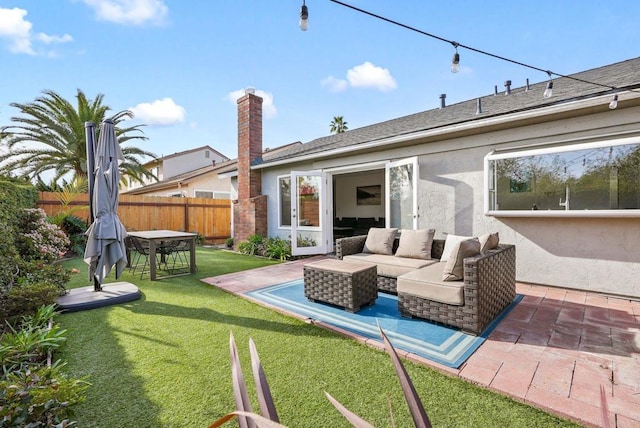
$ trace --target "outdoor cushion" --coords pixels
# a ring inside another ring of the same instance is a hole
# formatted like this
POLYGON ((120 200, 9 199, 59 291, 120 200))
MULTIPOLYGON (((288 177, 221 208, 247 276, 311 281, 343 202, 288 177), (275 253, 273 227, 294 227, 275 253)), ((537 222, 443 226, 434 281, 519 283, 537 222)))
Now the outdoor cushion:
POLYGON ((446 234, 445 243, 442 255, 441 256, 440 261, 447 261, 455 245, 456 244, 461 241, 474 238, 471 236, 462 236, 450 234, 446 234))
POLYGON ((404 274, 397 279, 397 289, 398 293, 404 293, 420 297, 425 299, 442 303, 461 306, 464 305, 464 281, 442 281, 442 274, 443 268, 446 262, 437 262, 433 264, 404 274))
POLYGON ((406 273, 437 262, 435 260, 413 259, 396 257, 392 255, 385 255, 366 253, 359 253, 356 254, 344 256, 344 260, 355 262, 371 263, 377 265, 377 275, 382 276, 396 278, 401 275, 406 273))
POLYGON ((368 253, 392 255, 393 253, 393 246, 397 233, 398 228, 370 228, 364 245, 363 252, 368 253))
POLYGON ((442 274, 442 281, 454 281, 463 279, 464 267, 463 263, 465 258, 474 256, 480 253, 480 243, 477 237, 470 239, 464 240, 455 244, 449 258, 445 263, 442 274))
POLYGON ((431 259, 431 249, 435 232, 435 229, 423 229, 421 230, 403 230, 400 237, 399 246, 394 256, 422 259, 431 259))
POLYGON ((499 242, 499 236, 498 232, 494 232, 496 233, 482 235, 478 237, 481 247, 480 252, 483 253, 490 250, 494 249, 498 246, 499 242))

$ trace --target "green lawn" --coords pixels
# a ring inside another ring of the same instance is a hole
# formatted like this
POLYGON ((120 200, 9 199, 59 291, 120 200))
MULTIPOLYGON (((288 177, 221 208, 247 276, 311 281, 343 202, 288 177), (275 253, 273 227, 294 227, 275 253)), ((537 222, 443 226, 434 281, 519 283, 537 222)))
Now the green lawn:
MULTIPOLYGON (((255 341, 283 424, 292 427, 335 427, 350 426, 324 396, 324 390, 377 427, 391 427, 389 401, 397 427, 413 426, 400 386, 388 355, 316 327, 282 315, 202 283, 198 279, 275 263, 269 261, 214 249, 198 248, 198 274, 152 282, 127 273, 120 279, 137 284, 143 293, 142 299, 131 303, 59 316, 58 320, 68 331, 68 342, 61 357, 68 361, 67 370, 75 377, 87 376, 91 385, 85 403, 76 407, 76 419, 81 427, 205 427, 224 414, 235 409, 231 380, 229 336, 232 331, 239 349, 244 373, 251 390, 254 410, 259 409, 252 382, 248 342, 250 337, 255 341)), ((444 375, 425 367, 405 362, 408 371, 435 427, 523 427, 576 426, 517 402, 444 375)), ((67 267, 81 268, 81 273, 73 277, 69 287, 89 286, 84 263, 80 259, 66 262, 67 267)))

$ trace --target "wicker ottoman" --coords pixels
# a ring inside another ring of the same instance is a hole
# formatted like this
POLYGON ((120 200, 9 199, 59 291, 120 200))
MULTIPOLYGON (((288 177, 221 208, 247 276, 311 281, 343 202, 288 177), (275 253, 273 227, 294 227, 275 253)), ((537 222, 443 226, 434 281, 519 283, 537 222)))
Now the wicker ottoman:
POLYGON ((377 269, 375 265, 347 261, 335 259, 328 259, 304 265, 304 291, 307 298, 312 301, 318 301, 339 306, 350 312, 356 312, 363 306, 370 305, 374 303, 378 296, 377 287, 377 269))

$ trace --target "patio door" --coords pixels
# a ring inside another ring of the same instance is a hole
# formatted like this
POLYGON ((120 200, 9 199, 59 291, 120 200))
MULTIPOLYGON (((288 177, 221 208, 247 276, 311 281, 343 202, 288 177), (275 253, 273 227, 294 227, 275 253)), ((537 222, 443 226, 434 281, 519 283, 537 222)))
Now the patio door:
POLYGON ((326 182, 326 175, 321 171, 291 171, 291 229, 292 255, 299 255, 324 254, 327 252, 328 232, 329 228, 326 211, 326 196, 327 189, 326 182))
POLYGON ((385 206, 387 227, 402 229, 417 229, 418 221, 418 200, 417 196, 418 168, 418 161, 417 156, 386 164, 386 202, 385 206))

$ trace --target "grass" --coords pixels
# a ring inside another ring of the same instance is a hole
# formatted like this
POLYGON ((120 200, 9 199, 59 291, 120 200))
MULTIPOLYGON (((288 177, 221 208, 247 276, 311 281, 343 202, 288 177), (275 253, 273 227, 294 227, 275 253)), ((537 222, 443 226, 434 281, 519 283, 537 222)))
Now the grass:
MULTIPOLYGON (((61 355, 68 361, 67 370, 75 377, 88 376, 93 386, 89 388, 86 402, 76 407, 76 419, 81 427, 205 427, 234 408, 228 333, 233 332, 238 347, 245 376, 252 387, 248 342, 250 337, 255 341, 273 394, 281 422, 289 427, 333 427, 350 426, 324 396, 324 390, 377 427, 391 426, 388 402, 392 404, 396 427, 412 426, 411 418, 391 362, 386 354, 319 328, 279 314, 201 282, 201 278, 267 265, 275 262, 218 250, 198 248, 198 274, 151 282, 126 273, 120 280, 132 282, 143 291, 143 298, 135 302, 87 311, 60 315, 57 320, 68 330, 68 342, 61 355)), ((490 426, 529 427, 544 426, 578 426, 533 408, 419 365, 404 363, 435 427, 490 426)), ((66 267, 82 269, 74 278, 68 287, 89 286, 84 263, 79 259, 66 262, 66 267)), ((251 388, 254 410, 258 409, 255 391, 251 388)))

